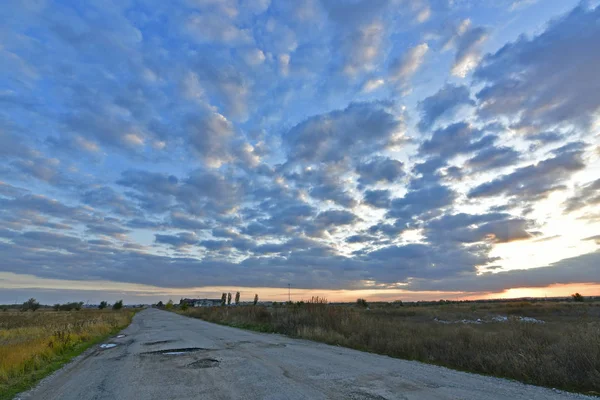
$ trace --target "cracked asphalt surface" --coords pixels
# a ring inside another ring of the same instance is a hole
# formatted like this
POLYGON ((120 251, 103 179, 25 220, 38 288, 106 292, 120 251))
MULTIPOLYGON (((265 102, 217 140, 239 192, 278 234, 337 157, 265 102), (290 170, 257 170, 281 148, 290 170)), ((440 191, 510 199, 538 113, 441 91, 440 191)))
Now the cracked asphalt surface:
POLYGON ((367 399, 373 400, 394 399, 472 399, 476 400, 497 399, 523 400, 540 399, 593 399, 586 396, 567 393, 506 380, 466 373, 416 362, 403 360, 271 334, 256 333, 218 325, 154 309, 148 309, 136 314, 131 325, 122 332, 125 336, 106 341, 118 346, 102 349, 98 346, 89 350, 59 371, 44 380, 34 389, 16 397, 22 400, 39 400, 192 399, 367 399))

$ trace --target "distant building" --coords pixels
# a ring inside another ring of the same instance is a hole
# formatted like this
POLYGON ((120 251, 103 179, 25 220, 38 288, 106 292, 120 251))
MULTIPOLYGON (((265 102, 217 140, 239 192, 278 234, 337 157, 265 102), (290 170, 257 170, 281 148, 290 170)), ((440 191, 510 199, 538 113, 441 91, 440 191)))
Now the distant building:
POLYGON ((221 305, 221 299, 193 299, 185 298, 180 301, 180 304, 186 303, 188 306, 193 307, 208 307, 217 306, 221 305))

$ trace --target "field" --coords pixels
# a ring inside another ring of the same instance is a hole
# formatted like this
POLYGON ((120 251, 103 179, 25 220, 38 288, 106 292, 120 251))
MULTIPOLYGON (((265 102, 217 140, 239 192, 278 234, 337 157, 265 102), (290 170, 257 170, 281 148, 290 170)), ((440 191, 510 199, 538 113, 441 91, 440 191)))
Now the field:
POLYGON ((543 302, 441 303, 429 305, 372 304, 370 308, 347 305, 327 305, 320 298, 312 302, 301 304, 277 305, 273 307, 254 306, 194 308, 177 311, 181 314, 223 324, 266 332, 274 332, 396 357, 426 362, 461 370, 513 379, 532 384, 591 394, 600 394, 600 302, 543 302))
POLYGON ((13 310, 0 311, 0 400, 9 399, 17 393, 29 387, 49 373, 57 369, 71 358, 95 343, 120 330, 129 324, 134 313, 130 310, 115 311, 111 310, 51 311, 45 309, 41 309, 34 312, 13 310))

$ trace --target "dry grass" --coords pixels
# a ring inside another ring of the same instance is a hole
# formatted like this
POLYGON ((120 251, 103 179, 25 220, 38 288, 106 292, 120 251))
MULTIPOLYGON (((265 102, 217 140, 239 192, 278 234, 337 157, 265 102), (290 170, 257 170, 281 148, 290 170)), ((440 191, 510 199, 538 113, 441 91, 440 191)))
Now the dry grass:
POLYGON ((515 379, 528 383, 574 391, 593 393, 600 393, 600 304, 550 303, 504 303, 482 304, 469 303, 428 306, 380 306, 367 310, 352 306, 337 306, 322 304, 310 304, 273 307, 218 307, 189 309, 182 314, 224 324, 268 332, 274 332, 401 358, 418 360, 467 371, 515 379), (480 318, 486 320, 499 315, 509 316, 509 321, 478 324, 442 324, 433 319, 449 321, 480 318), (543 319, 546 324, 519 323, 517 315, 543 319))
POLYGON ((121 329, 129 324, 133 315, 132 311, 87 310, 64 312, 39 310, 35 312, 6 311, 0 313, 0 399, 9 398, 17 392, 26 388, 47 373, 57 368, 63 363, 90 345, 121 329))

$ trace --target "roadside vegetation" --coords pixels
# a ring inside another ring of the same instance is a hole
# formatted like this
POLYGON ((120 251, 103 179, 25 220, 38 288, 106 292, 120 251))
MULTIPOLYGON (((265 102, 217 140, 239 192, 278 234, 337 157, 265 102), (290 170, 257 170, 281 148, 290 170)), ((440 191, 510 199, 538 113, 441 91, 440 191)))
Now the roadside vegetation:
POLYGON ((401 358, 426 362, 466 371, 514 379, 527 383, 572 391, 600 394, 600 302, 573 297, 572 301, 452 302, 448 301, 404 304, 400 302, 368 304, 366 300, 360 298, 355 304, 331 305, 323 298, 314 298, 307 302, 276 304, 271 307, 259 306, 202 307, 176 311, 184 315, 222 324, 265 332, 273 332, 401 358))
POLYGON ((134 310, 116 310, 106 309, 106 303, 102 309, 82 309, 80 303, 72 303, 51 307, 42 307, 32 298, 29 304, 18 308, 10 308, 3 306, 0 312, 0 400, 10 399, 19 392, 27 389, 43 377, 57 369, 90 346, 121 330, 129 324, 134 313, 134 310))

